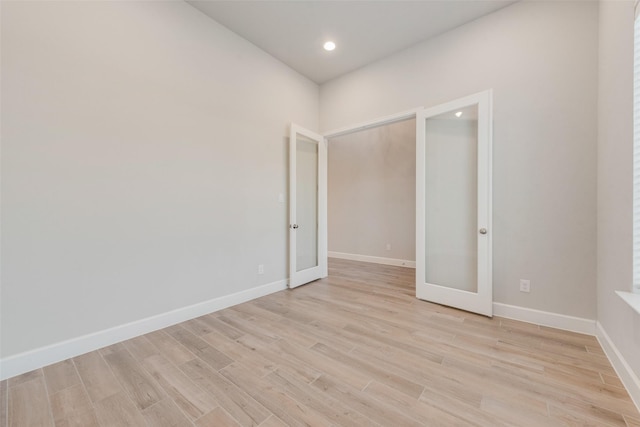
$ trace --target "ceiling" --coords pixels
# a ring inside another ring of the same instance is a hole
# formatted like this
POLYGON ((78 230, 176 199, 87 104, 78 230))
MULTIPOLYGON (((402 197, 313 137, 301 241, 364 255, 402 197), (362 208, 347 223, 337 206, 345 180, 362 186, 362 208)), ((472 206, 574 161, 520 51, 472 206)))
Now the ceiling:
POLYGON ((415 0, 411 1, 385 0, 370 1, 364 0, 351 1, 309 0, 287 1, 265 0, 232 0, 228 1, 206 0, 187 0, 191 5, 312 80, 320 84, 447 31, 511 4, 515 0, 415 0), (334 41, 338 47, 329 53, 321 47, 327 39, 334 41))

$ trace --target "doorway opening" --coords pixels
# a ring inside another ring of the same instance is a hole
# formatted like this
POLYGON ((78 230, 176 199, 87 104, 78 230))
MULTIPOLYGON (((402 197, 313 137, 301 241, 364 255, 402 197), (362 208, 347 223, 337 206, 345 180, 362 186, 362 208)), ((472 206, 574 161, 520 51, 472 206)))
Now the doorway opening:
POLYGON ((416 120, 414 116, 398 121, 376 125, 328 138, 328 256, 333 258, 415 268, 416 262, 416 120))

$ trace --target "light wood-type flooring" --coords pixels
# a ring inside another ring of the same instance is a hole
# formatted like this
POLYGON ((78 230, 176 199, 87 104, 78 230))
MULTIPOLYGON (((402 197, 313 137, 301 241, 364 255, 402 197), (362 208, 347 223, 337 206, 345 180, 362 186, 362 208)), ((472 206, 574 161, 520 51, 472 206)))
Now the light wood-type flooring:
POLYGON ((331 259, 329 277, 294 290, 283 291, 18 376, 1 383, 0 426, 265 426, 518 426, 640 426, 640 416, 595 338, 500 318, 491 319, 417 300, 414 296, 414 269, 331 259))

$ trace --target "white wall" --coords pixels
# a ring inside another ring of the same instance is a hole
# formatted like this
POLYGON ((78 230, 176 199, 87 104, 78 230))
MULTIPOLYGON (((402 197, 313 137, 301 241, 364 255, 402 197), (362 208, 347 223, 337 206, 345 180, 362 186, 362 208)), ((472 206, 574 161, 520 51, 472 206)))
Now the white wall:
POLYGON ((313 130, 318 128, 318 87, 184 2, 14 2, 2 1, 2 97, 2 247, 1 356, 4 357, 286 278, 287 208, 277 197, 286 191, 286 125, 292 120, 313 130), (257 276, 257 264, 265 264, 265 275, 257 276))
POLYGON ((520 2, 321 86, 321 129, 329 130, 421 106, 428 107, 487 89, 494 88, 494 219, 494 301, 590 319, 596 318, 596 169, 598 4, 594 2, 520 2), (531 294, 520 293, 518 287, 520 278, 531 279, 531 294))
POLYGON ((610 338, 637 376, 640 376, 640 316, 635 312, 615 294, 615 290, 631 291, 632 275, 632 165, 633 147, 633 1, 601 1, 600 6, 599 70, 598 163, 598 265, 597 295, 598 303, 598 320, 610 338))
POLYGON ((415 215, 416 133, 415 120, 406 120, 329 139, 328 161, 328 251, 409 261, 415 261, 415 215), (387 250, 387 244, 391 244, 391 249, 387 250))

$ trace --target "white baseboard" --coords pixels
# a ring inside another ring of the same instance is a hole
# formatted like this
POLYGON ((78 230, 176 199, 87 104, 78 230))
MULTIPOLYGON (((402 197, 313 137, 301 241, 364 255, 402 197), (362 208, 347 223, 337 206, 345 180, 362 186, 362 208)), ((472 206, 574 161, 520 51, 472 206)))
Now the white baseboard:
POLYGON ((596 321, 594 320, 576 317, 538 310, 493 302, 493 315, 502 317, 555 328, 590 335, 596 335, 596 321))
POLYGON ((618 376, 622 382, 639 411, 640 411, 640 380, 628 364, 625 359, 614 344, 600 323, 601 322, 597 322, 597 330, 596 336, 600 344, 612 365, 618 376))
POLYGON ((281 280, 229 295, 220 297, 129 323, 75 338, 5 358, 0 360, 0 381, 36 369, 107 346, 213 312, 279 291, 287 289, 287 280, 281 280))
POLYGON ((328 257, 358 261, 381 264, 387 265, 400 266, 412 268, 416 268, 416 262, 414 261, 390 258, 379 257, 373 256, 354 254, 345 253, 329 251, 328 253, 328 257))

